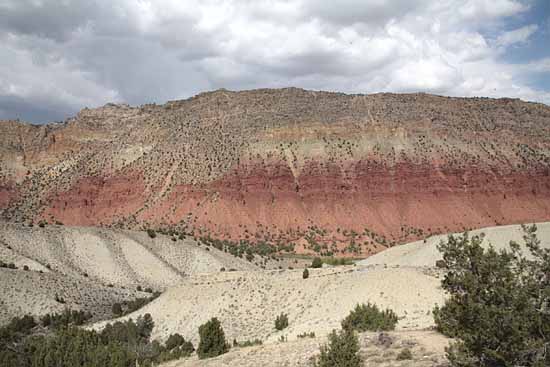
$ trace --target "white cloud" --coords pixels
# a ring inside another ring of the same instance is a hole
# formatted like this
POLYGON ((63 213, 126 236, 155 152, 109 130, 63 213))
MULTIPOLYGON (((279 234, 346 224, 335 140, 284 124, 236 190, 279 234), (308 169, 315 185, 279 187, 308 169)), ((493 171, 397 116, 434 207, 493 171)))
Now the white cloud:
POLYGON ((513 30, 502 33, 497 39, 497 43, 502 46, 508 46, 519 43, 523 43, 527 41, 531 35, 537 31, 538 27, 536 24, 530 24, 513 30))
POLYGON ((472 96, 477 95, 517 97, 550 102, 547 91, 532 90, 525 81, 532 72, 548 72, 544 64, 509 65, 500 58, 508 48, 525 42, 538 30, 537 25, 530 24, 511 31, 503 31, 507 18, 521 16, 528 8, 524 1, 516 0, 417 0, 371 1, 345 0, 337 2, 310 0, 207 0, 201 1, 149 0, 68 0, 60 1, 5 0, 0 13, 0 31, 8 41, 0 51, 0 107, 6 116, 11 111, 1 99, 24 101, 22 109, 41 103, 57 108, 66 114, 86 105, 99 105, 112 100, 123 100, 134 104, 185 97, 206 89, 224 87, 233 89, 290 86, 351 92, 408 91, 424 91, 450 95, 472 96))

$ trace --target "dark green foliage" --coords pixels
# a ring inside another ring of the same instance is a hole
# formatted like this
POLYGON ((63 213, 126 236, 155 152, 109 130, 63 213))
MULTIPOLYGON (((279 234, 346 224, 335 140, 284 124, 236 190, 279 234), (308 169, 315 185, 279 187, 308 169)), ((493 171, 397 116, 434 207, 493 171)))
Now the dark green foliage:
POLYGON ((413 356, 411 350, 407 348, 401 350, 397 356, 396 359, 399 360, 409 360, 413 359, 413 356))
POLYGON ((389 309, 382 311, 374 304, 368 303, 366 304, 358 304, 342 322, 342 328, 356 330, 360 332, 369 331, 385 331, 394 330, 399 318, 393 311, 389 309))
POLYGON ((316 367, 358 367, 362 365, 362 360, 359 354, 359 345, 358 340, 353 330, 349 329, 344 329, 338 332, 337 333, 334 329, 327 339, 329 340, 328 345, 321 346, 320 355, 315 364, 316 367))
MULTIPOLYGON (((160 296, 161 292, 155 292, 150 288, 145 289, 148 293, 152 293, 152 297, 139 297, 131 301, 126 301, 121 304, 117 303, 113 304, 112 311, 115 316, 121 316, 126 315, 135 311, 141 308, 152 301, 160 296)), ((140 288, 140 286, 137 287, 140 288)))
POLYGON ((445 261, 440 259, 441 260, 437 260, 435 264, 437 268, 443 269, 446 268, 446 264, 445 261))
POLYGON ((305 279, 309 278, 309 272, 307 268, 305 269, 304 270, 302 275, 303 279, 305 279))
POLYGON ((92 314, 89 312, 65 309, 62 313, 50 314, 45 315, 40 318, 40 322, 43 327, 51 327, 55 329, 66 327, 73 325, 78 326, 82 325, 87 321, 92 318, 92 314))
POLYGON ((166 350, 163 354, 161 360, 164 361, 186 357, 192 354, 195 350, 193 345, 190 341, 186 341, 180 334, 176 333, 169 336, 165 344, 165 348, 166 350))
POLYGON ((24 265, 23 268, 24 271, 29 271, 30 270, 28 266, 26 265, 24 265))
POLYGON ((326 257, 322 259, 322 262, 329 265, 336 266, 350 265, 354 264, 354 263, 353 259, 347 258, 338 258, 330 257, 326 257))
POLYGON ((66 303, 65 299, 60 296, 57 294, 55 294, 55 301, 59 303, 64 304, 66 303))
POLYGON ((147 233, 150 238, 153 239, 156 237, 156 233, 155 231, 151 229, 147 229, 147 233))
POLYGON ((452 366, 504 366, 550 366, 550 356, 548 352, 550 344, 550 250, 540 248, 540 242, 536 236, 536 226, 524 227, 526 245, 532 255, 532 259, 526 259, 521 253, 519 246, 515 242, 510 244, 511 250, 498 252, 491 248, 485 250, 481 245, 483 236, 469 237, 467 233, 461 236, 449 236, 448 241, 440 243, 439 248, 443 255, 447 272, 441 286, 448 292, 449 297, 444 306, 434 310, 434 316, 437 327, 442 332, 457 339, 456 343, 447 350, 447 355, 452 366))
POLYGON ((36 325, 32 317, 28 316, 13 319, 8 325, 0 329, 0 367, 105 367, 132 367, 137 365, 147 367, 173 359, 189 356, 194 350, 193 345, 180 337, 170 337, 170 348, 166 347, 155 341, 150 342, 149 338, 153 327, 153 320, 149 314, 139 317, 135 322, 131 320, 107 325, 102 332, 84 330, 74 326, 82 323, 87 316, 83 313, 75 311, 66 311, 61 314, 49 315, 42 317, 42 324, 55 327, 46 333, 36 325))
POLYGON ((320 257, 315 257, 312 262, 311 267, 314 268, 321 268, 323 263, 323 262, 320 257))
POLYGON ((275 326, 276 330, 280 330, 278 331, 285 329, 289 324, 287 315, 283 313, 281 313, 275 320, 275 326))
POLYGON ((166 349, 171 350, 181 345, 185 342, 185 339, 178 333, 169 336, 169 337, 165 343, 166 349))
POLYGON ((249 347, 257 345, 261 345, 263 344, 262 340, 258 339, 251 340, 247 340, 242 342, 237 342, 236 338, 233 342, 233 345, 236 347, 249 347))
POLYGON ((0 260, 0 268, 4 268, 13 269, 13 270, 17 269, 17 266, 13 263, 6 263, 0 260))
POLYGON ((112 313, 116 316, 121 316, 123 312, 122 307, 120 303, 114 303, 112 306, 112 313))
POLYGON ((229 349, 229 345, 226 341, 224 332, 222 326, 217 318, 212 318, 211 320, 199 327, 199 334, 200 340, 197 352, 200 359, 209 358, 217 356, 226 353, 229 349))

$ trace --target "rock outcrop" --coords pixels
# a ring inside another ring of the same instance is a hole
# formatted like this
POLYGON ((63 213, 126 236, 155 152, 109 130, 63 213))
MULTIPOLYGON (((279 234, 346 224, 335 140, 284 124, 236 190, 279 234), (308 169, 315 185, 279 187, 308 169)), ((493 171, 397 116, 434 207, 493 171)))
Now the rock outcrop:
POLYGON ((0 208, 2 217, 11 221, 58 221, 71 225, 118 226, 128 228, 153 227, 176 227, 194 235, 275 243, 296 243, 296 251, 352 256, 377 252, 386 247, 434 234, 492 225, 550 220, 550 106, 509 99, 453 98, 422 94, 351 95, 290 89, 232 92, 224 90, 204 93, 187 100, 135 107, 111 104, 95 109, 86 109, 63 124, 35 126, 14 121, 0 121, 0 208))

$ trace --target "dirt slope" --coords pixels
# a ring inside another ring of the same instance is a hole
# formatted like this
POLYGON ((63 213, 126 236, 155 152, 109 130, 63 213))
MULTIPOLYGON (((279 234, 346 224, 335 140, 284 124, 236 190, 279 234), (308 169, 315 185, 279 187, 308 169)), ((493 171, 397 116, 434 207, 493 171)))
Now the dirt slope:
MULTIPOLYGON (((437 249, 437 245, 443 240, 447 240, 447 235, 429 237, 426 241, 418 241, 403 245, 394 247, 386 250, 359 262, 360 265, 377 265, 400 266, 425 267, 434 267, 436 261, 441 259, 441 255, 437 249)), ((509 248, 509 242, 514 241, 521 245, 527 256, 529 251, 523 246, 523 232, 520 225, 491 227, 479 229, 470 232, 471 236, 476 235, 485 234, 483 245, 488 246, 490 243, 496 250, 509 248)), ((541 247, 550 248, 550 222, 537 223, 537 235, 541 242, 541 247)))
POLYGON ((149 312, 155 321, 154 338, 164 339, 176 331, 194 342, 198 341, 197 328, 212 317, 218 317, 222 323, 228 339, 249 340, 258 338, 268 343, 275 341, 283 334, 290 340, 296 339, 297 334, 313 331, 318 335, 323 335, 340 326, 340 322, 356 304, 371 301, 383 307, 391 307, 401 318, 397 329, 422 329, 434 325, 430 312, 436 303, 443 304, 443 294, 439 286, 440 281, 436 275, 410 268, 361 268, 349 266, 337 268, 311 269, 309 279, 302 279, 302 270, 222 273, 191 277, 179 286, 170 289, 154 301, 138 311, 128 316, 133 318, 149 312), (282 312, 288 314, 289 328, 276 332, 273 321, 282 312))
POLYGON ((66 309, 88 311, 92 312, 95 320, 112 318, 111 308, 113 303, 133 300, 138 297, 150 297, 149 293, 137 291, 133 288, 109 287, 87 279, 77 279, 53 272, 41 273, 36 271, 10 270, 0 268, 0 325, 7 323, 14 317, 19 317, 28 314, 38 317, 48 313, 59 313, 66 309), (64 303, 55 300, 62 299, 64 303))
POLYGON ((49 265, 52 271, 77 279, 88 278, 105 285, 109 284, 134 288, 138 285, 159 290, 178 283, 187 275, 208 272, 219 272, 221 268, 243 270, 251 270, 256 268, 253 264, 212 248, 208 249, 190 238, 173 241, 171 237, 159 234, 153 240, 145 232, 87 227, 49 226, 44 228, 7 224, 0 224, 0 258, 5 262, 12 262, 21 267, 28 265, 31 270, 51 271, 45 266, 49 265))

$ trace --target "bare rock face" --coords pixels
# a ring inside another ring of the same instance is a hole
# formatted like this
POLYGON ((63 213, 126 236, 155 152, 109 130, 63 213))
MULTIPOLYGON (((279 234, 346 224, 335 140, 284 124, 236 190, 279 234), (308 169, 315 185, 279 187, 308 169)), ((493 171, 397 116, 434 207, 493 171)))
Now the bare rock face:
POLYGON ((294 243, 297 251, 350 256, 371 254, 393 244, 410 241, 427 235, 499 224, 550 220, 550 106, 510 99, 452 98, 422 94, 351 95, 288 89, 235 92, 223 90, 201 94, 187 100, 135 107, 111 104, 95 109, 86 109, 65 123, 35 126, 12 121, 0 121, 0 216, 11 221, 58 221, 72 225, 95 225, 128 227, 174 227, 196 235, 274 243, 294 243))

